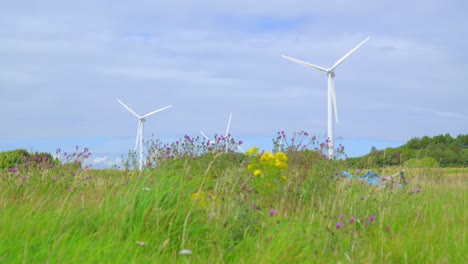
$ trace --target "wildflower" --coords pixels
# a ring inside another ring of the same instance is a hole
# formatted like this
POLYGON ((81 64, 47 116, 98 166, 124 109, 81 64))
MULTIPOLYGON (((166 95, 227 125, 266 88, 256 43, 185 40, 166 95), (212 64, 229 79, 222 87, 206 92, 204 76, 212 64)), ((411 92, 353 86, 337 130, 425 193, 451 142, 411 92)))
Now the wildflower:
POLYGON ((421 193, 422 191, 422 189, 418 188, 417 191, 417 193, 421 193))
POLYGON ((269 211, 272 216, 276 215, 277 213, 277 211, 273 209, 269 209, 271 210, 269 211))
POLYGON ((388 179, 384 176, 380 179, 382 179, 382 181, 387 181, 388 179))
POLYGON ((352 217, 347 221, 348 223, 355 222, 356 218, 354 216, 352 217))
POLYGON ((16 172, 19 170, 16 168, 12 168, 8 169, 8 172, 16 172))
POLYGON ((416 192, 412 189, 413 190, 410 190, 411 195, 412 194, 416 192))
POLYGON ((344 219, 346 217, 344 215, 340 215, 340 219, 344 219))
POLYGON ((257 170, 254 170, 253 174, 254 176, 258 176, 261 175, 262 171, 259 169, 255 169, 257 170))
POLYGON ((258 154, 259 148, 255 146, 254 146, 248 150, 247 153, 247 154, 252 155, 258 154))
POLYGON ((192 253, 192 251, 188 249, 184 249, 178 252, 180 253, 177 254, 182 255, 191 255, 192 253))
POLYGON ((287 155, 282 152, 278 152, 277 154, 276 152, 276 156, 277 160, 284 162, 287 162, 288 160, 288 159, 287 155))
POLYGON ((286 176, 282 176, 282 179, 285 181, 289 180, 288 179, 288 177, 286 176))
POLYGON ((337 229, 339 229, 343 226, 341 222, 337 222, 335 226, 336 226, 337 229))
POLYGON ((263 153, 263 154, 260 158, 261 161, 263 162, 267 162, 271 161, 275 159, 275 156, 271 153, 267 151, 268 152, 263 153))
POLYGON ((375 221, 375 216, 371 215, 370 217, 369 215, 369 218, 371 222, 375 221))
POLYGON ((366 224, 368 227, 371 223, 372 222, 366 222, 366 224))
POLYGON ((141 246, 146 246, 147 244, 147 242, 140 241, 136 241, 136 245, 137 244, 141 246))

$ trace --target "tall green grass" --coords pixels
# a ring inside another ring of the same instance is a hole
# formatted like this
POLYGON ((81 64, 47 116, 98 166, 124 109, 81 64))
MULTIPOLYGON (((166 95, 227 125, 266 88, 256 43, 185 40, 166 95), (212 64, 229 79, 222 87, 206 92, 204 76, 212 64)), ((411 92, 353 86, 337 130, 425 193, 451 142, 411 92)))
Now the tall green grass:
POLYGON ((455 173, 438 170, 407 170, 408 185, 401 187, 373 187, 358 181, 340 178, 335 175, 346 165, 313 155, 297 156, 290 155, 289 167, 282 176, 287 176, 262 187, 254 182, 255 179, 242 158, 223 155, 213 155, 206 158, 168 162, 142 172, 113 170, 85 171, 76 172, 65 168, 14 172, 2 171, 0 177, 0 263, 339 263, 468 263, 467 236, 468 224, 468 188, 466 172, 455 173), (187 256, 179 253, 184 249, 192 251, 187 256))

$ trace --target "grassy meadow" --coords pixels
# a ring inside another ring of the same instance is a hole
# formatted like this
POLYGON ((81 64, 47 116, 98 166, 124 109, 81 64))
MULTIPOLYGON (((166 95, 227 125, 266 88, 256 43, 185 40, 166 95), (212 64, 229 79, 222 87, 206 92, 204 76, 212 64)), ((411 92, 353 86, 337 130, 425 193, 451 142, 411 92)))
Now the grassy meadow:
MULTIPOLYGON (((339 171, 347 170, 357 174, 355 170, 348 168, 345 160, 330 160, 313 151, 265 153, 261 155, 253 148, 248 154, 213 153, 195 157, 159 160, 158 166, 150 166, 142 171, 123 169, 96 170, 71 166, 22 167, 0 171, 0 263, 468 263, 468 168, 438 169, 407 169, 405 173, 406 183, 398 186, 386 181, 380 186, 367 185, 361 181, 339 177, 339 171)), ((390 167, 373 170, 382 175, 390 175, 405 168, 390 167)))

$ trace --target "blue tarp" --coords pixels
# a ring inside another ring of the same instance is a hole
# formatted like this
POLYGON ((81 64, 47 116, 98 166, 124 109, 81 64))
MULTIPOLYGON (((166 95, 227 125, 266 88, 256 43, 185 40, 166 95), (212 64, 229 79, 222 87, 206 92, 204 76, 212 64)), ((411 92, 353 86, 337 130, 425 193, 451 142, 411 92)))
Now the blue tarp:
POLYGON ((381 176, 380 176, 376 173, 372 171, 369 171, 363 175, 354 177, 350 172, 344 171, 340 174, 344 177, 351 179, 360 179, 364 180, 370 185, 380 185, 381 183, 381 176))

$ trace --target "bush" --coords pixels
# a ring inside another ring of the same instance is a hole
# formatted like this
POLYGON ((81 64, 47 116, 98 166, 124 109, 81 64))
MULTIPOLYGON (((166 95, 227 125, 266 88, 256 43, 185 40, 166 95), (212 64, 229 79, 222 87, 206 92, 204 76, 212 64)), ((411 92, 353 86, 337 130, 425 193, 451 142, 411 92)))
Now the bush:
POLYGON ((22 149, 18 149, 16 150, 10 151, 0 152, 0 169, 8 169, 17 167, 18 165, 23 163, 25 159, 29 157, 29 153, 26 150, 22 149))
POLYGON ((19 149, 11 151, 0 152, 0 169, 25 168, 52 168, 60 163, 55 159, 53 157, 50 153, 39 152, 31 153, 23 149, 19 149))
POLYGON ((410 159, 405 163, 406 167, 414 168, 421 167, 430 168, 434 168, 439 167, 439 162, 435 159, 431 157, 424 157, 426 158, 418 159, 410 159))

